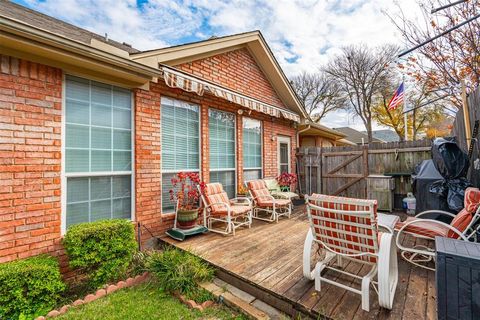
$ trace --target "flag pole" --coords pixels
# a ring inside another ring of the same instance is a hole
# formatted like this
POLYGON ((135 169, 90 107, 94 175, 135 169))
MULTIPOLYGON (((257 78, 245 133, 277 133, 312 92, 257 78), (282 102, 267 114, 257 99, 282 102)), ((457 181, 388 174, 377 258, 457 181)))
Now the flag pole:
POLYGON ((408 141, 408 106, 407 101, 408 99, 405 80, 405 76, 403 74, 402 80, 404 87, 404 128, 404 136, 405 141, 408 141))

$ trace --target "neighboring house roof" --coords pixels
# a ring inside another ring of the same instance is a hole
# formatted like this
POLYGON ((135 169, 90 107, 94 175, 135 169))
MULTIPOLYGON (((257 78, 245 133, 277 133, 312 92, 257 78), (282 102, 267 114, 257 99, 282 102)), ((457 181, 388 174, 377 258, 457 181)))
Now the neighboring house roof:
MULTIPOLYGON (((338 128, 335 128, 335 130, 340 132, 346 135, 346 139, 357 144, 368 143, 368 135, 364 133, 354 129, 350 127, 342 127, 338 128)), ((385 142, 381 140, 373 137, 372 141, 375 142, 385 142)))
POLYGON ((320 136, 329 138, 336 141, 341 140, 346 137, 346 134, 345 134, 334 129, 332 129, 318 123, 308 122, 308 123, 300 125, 299 128, 299 135, 302 136, 320 136))
POLYGON ((180 45, 130 54, 133 60, 143 63, 152 67, 157 67, 161 65, 173 66, 198 60, 235 50, 246 48, 267 78, 275 91, 284 104, 292 110, 296 112, 304 118, 309 120, 309 117, 290 83, 273 54, 260 31, 254 31, 221 37, 214 37, 206 40, 180 45))
MULTIPOLYGON (((373 137, 383 141, 386 142, 397 142, 400 140, 398 135, 395 131, 387 129, 382 129, 384 130, 376 130, 372 131, 373 137)), ((363 131, 361 132, 365 133, 367 132, 363 131)))
POLYGON ((70 24, 33 10, 7 0, 0 0, 0 16, 7 17, 21 21, 35 27, 81 42, 90 45, 93 38, 94 39, 130 53, 135 53, 140 51, 130 46, 113 40, 107 39, 105 37, 70 24))

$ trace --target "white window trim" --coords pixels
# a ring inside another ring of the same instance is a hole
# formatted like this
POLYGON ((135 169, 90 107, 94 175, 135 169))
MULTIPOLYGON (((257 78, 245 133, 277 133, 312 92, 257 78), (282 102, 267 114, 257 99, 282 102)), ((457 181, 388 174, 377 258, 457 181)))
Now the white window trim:
POLYGON ((291 173, 291 138, 286 136, 277 136, 277 165, 278 175, 280 175, 281 169, 280 171, 281 166, 280 159, 280 144, 282 143, 286 143, 288 146, 288 154, 287 152, 288 160, 288 173, 291 173))
MULTIPOLYGON (((201 145, 202 131, 201 133, 202 127, 202 105, 200 104, 193 103, 183 100, 166 96, 162 96, 160 102, 160 121, 161 123, 162 105, 162 99, 167 98, 173 100, 181 101, 187 103, 196 105, 198 107, 199 125, 198 139, 199 145, 198 144, 199 154, 198 164, 199 168, 197 169, 173 170, 162 170, 162 162, 163 158, 161 156, 160 165, 161 175, 161 179, 160 188, 161 186, 160 195, 160 205, 161 215, 170 215, 176 213, 173 211, 163 211, 163 196, 162 198, 163 191, 162 187, 163 181, 163 174, 169 174, 181 172, 198 172, 201 180, 202 180, 202 166, 201 168, 202 160, 202 150, 201 145)), ((162 144, 162 127, 160 124, 160 144, 162 144)))
MULTIPOLYGON (((233 196, 236 196, 238 190, 237 189, 237 173, 238 175, 237 169, 237 165, 238 161, 237 156, 238 153, 235 151, 234 154, 234 159, 235 167, 233 168, 228 168, 214 169, 210 168, 210 162, 209 165, 209 180, 210 178, 210 172, 223 172, 234 171, 234 189, 235 195, 233 196)), ((209 110, 214 110, 220 112, 231 114, 233 114, 234 124, 234 150, 236 150, 237 150, 237 118, 235 113, 222 110, 210 107, 209 107, 207 111, 208 115, 208 126, 209 124, 210 117, 209 110)), ((209 135, 209 142, 210 140, 210 133, 209 135)), ((242 129, 243 131, 243 126, 242 129)), ((210 147, 209 150, 210 152, 210 147)), ((209 156, 210 158, 210 153, 209 156)))
MULTIPOLYGON (((131 97, 131 110, 132 114, 131 119, 131 167, 132 167, 130 171, 113 171, 99 172, 77 173, 68 173, 65 171, 66 159, 66 123, 67 125, 66 116, 66 80, 67 74, 63 73, 62 78, 62 94, 61 131, 61 195, 60 199, 61 203, 61 236, 65 235, 66 231, 67 199, 67 178, 78 177, 91 177, 106 176, 131 175, 131 215, 130 220, 135 222, 136 216, 135 210, 136 206, 135 179, 135 107, 134 95, 130 89, 131 97)), ((85 78, 84 79, 91 81, 96 81, 85 78)), ((106 83, 104 84, 111 85, 106 83)))
POLYGON ((243 172, 248 171, 252 171, 261 170, 260 175, 261 179, 264 175, 263 174, 264 171, 263 166, 264 166, 263 161, 263 149, 264 145, 263 140, 263 121, 261 120, 256 119, 247 117, 243 117, 242 122, 242 148, 243 146, 243 119, 248 119, 255 120, 260 122, 260 145, 261 151, 260 155, 261 159, 261 166, 259 167, 243 167, 243 172))

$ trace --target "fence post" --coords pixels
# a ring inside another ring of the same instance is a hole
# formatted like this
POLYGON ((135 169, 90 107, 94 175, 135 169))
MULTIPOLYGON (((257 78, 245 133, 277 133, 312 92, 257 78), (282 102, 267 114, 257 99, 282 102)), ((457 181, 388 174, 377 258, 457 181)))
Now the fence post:
MULTIPOLYGON (((365 180, 368 176, 369 176, 369 162, 368 158, 369 156, 368 149, 369 151, 369 146, 367 145, 363 147, 363 174, 365 180)), ((365 181, 365 186, 364 191, 365 197, 366 199, 368 195, 367 192, 367 186, 366 179, 365 181)))

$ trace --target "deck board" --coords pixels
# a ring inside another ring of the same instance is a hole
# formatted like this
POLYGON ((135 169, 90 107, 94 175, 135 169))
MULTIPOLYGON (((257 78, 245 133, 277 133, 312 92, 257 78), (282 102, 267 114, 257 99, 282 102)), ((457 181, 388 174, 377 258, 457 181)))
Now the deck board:
MULTIPOLYGON (((303 208, 298 208, 291 219, 283 219, 278 223, 268 223, 261 221, 254 221, 252 228, 237 230, 236 236, 224 236, 213 233, 192 237, 181 243, 165 236, 162 240, 200 256, 213 265, 227 272, 240 280, 255 284, 262 291, 278 297, 314 315, 321 315, 327 318, 364 320, 369 319, 412 319, 417 320, 436 319, 436 298, 434 273, 417 267, 413 267, 399 257, 399 279, 393 310, 380 309, 375 291, 371 289, 370 302, 370 313, 362 310, 360 296, 335 286, 323 283, 321 292, 315 291, 313 282, 303 277, 302 268, 303 243, 308 229, 308 222, 303 208)), ((345 266, 346 270, 358 274, 365 274, 368 268, 360 264, 346 261, 345 266)), ((352 279, 340 274, 327 271, 332 277, 345 284, 360 285, 360 281, 352 279)), ((408 245, 413 245, 411 238, 401 240, 408 245)))

